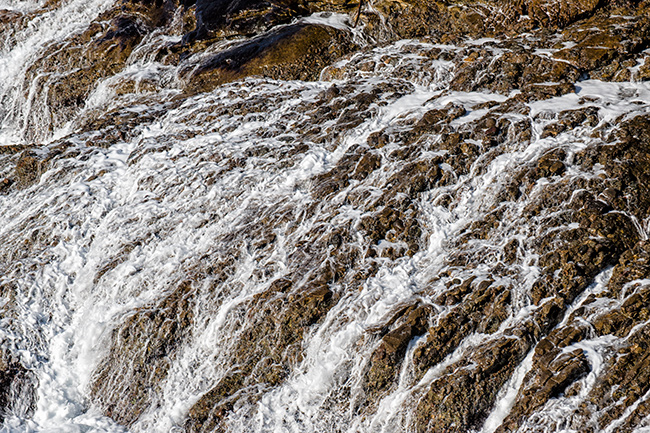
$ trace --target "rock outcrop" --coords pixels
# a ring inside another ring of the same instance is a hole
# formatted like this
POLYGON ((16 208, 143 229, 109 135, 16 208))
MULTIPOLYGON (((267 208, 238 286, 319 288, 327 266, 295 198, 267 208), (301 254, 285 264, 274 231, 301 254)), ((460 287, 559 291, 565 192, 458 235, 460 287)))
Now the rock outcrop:
MULTIPOLYGON (((304 419, 320 426, 315 418, 324 411, 364 430, 388 401, 400 407, 406 424, 419 432, 479 432, 511 388, 507 409, 494 427, 498 433, 558 430, 628 432, 647 422, 650 411, 649 307, 650 123, 646 80, 650 77, 650 5, 647 1, 551 0, 380 0, 369 6, 345 1, 119 0, 84 30, 48 45, 27 69, 21 94, 36 105, 20 125, 31 145, 0 146, 0 200, 15 194, 33 200, 51 183, 92 183, 114 170, 147 172, 125 187, 124 197, 145 196, 161 221, 183 208, 168 208, 163 184, 184 185, 174 193, 209 196, 195 215, 168 221, 141 239, 128 241, 64 278, 86 277, 91 288, 140 269, 115 273, 143 245, 172 237, 173 227, 191 224, 200 234, 201 255, 184 255, 178 270, 131 312, 116 314, 114 329, 102 337, 109 346, 88 384, 91 404, 120 425, 132 427, 167 403, 166 384, 190 349, 201 345, 213 363, 172 422, 189 432, 233 431, 252 424, 260 407, 312 366, 310 347, 325 327, 340 338, 330 346, 357 358, 341 361, 326 380, 338 385, 304 419), (189 161, 194 168, 161 181, 156 171, 189 161), (152 81, 132 72, 140 63, 159 67, 152 81), (69 122, 69 135, 45 145, 39 143, 69 122), (90 177, 83 163, 98 155, 104 158, 90 177), (101 87, 113 95, 101 104, 89 97, 101 87), (552 419, 556 408, 565 419, 552 419)), ((0 269, 23 277, 62 253, 55 248, 88 227, 58 220, 43 229, 35 217, 22 219, 21 249, 0 254, 0 269), (58 238, 42 232, 66 225, 58 238), (41 263, 23 272, 32 256, 41 263)), ((0 414, 29 417, 35 406, 35 375, 14 356, 0 350, 0 414)), ((12 36, 50 4, 34 12, 0 12, 0 44, 10 48, 12 36)), ((107 205, 91 215, 98 221, 111 211, 107 205)), ((89 189, 77 195, 90 201, 89 189)))

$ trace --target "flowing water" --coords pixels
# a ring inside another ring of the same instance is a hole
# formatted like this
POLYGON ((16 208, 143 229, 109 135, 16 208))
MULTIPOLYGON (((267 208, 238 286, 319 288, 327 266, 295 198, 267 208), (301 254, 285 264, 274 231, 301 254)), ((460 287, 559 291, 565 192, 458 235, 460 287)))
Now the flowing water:
MULTIPOLYGON (((50 44, 84 28, 112 4, 112 0, 68 1, 34 17, 7 40, 0 51, 0 146, 30 144, 36 137, 43 155, 50 154, 64 136, 68 147, 43 172, 38 183, 0 196, 0 287, 12 287, 13 297, 4 297, 0 340, 37 378, 34 412, 17 395, 0 431, 12 432, 180 432, 189 409, 226 373, 226 360, 246 325, 245 307, 279 278, 296 274, 296 254, 314 239, 312 232, 341 226, 357 228, 369 209, 347 197, 349 192, 364 190, 369 197, 379 196, 402 166, 388 158, 401 144, 393 141, 376 151, 387 162, 363 180, 355 181, 321 202, 309 190, 316 177, 331 170, 352 150, 380 130, 397 131, 430 110, 456 103, 468 112, 452 122, 458 129, 486 114, 487 108, 472 108, 489 101, 502 102, 509 96, 482 92, 470 93, 448 91, 454 65, 422 54, 434 49, 458 49, 405 40, 357 54, 339 65, 349 71, 341 80, 308 82, 251 78, 218 87, 212 92, 179 99, 181 80, 175 67, 157 63, 148 48, 179 35, 150 34, 132 54, 124 71, 101 81, 71 123, 50 127, 48 112, 24 79, 27 69, 50 44), (170 361, 166 378, 151 398, 153 402, 128 429, 105 417, 90 397, 94 373, 109 351, 113 331, 136 312, 155 306, 188 278, 195 282, 192 328, 170 361), (374 91, 375 99, 360 111, 363 120, 352 128, 338 127, 336 116, 316 134, 306 133, 316 106, 331 87, 345 88, 343 99, 374 91), (91 118, 127 115, 137 120, 129 135, 101 148, 91 145, 100 132, 81 128, 91 118), (206 262, 234 259, 231 270, 219 283, 201 278, 206 262), (114 84, 127 79, 158 85, 126 96, 114 93, 114 84), (275 239, 265 247, 256 247, 261 235, 275 239), (358 66, 373 63, 373 69, 358 66)), ((452 181, 419 195, 415 202, 422 231, 419 251, 389 259, 382 251, 408 249, 402 240, 379 242, 376 272, 355 286, 345 279, 330 286, 340 298, 325 317, 306 331, 302 345, 304 354, 283 383, 263 390, 260 400, 242 404, 227 417, 230 430, 241 432, 394 432, 414 429, 413 406, 448 367, 533 313, 529 292, 540 271, 537 255, 524 243, 538 228, 521 216, 536 196, 508 204, 496 236, 471 244, 476 266, 454 272, 454 277, 487 279, 499 258, 495 252, 512 238, 521 239, 520 259, 499 282, 514 289, 511 312, 495 334, 472 333, 450 354, 420 377, 413 372, 411 358, 425 337, 414 338, 409 344, 394 387, 368 412, 358 411, 364 370, 379 340, 368 337, 368 330, 383 324, 398 307, 417 300, 434 308, 433 322, 450 310, 434 300, 447 289, 444 279, 436 279, 456 252, 456 242, 471 222, 481 220, 494 208, 496 195, 518 169, 558 146, 571 156, 598 140, 592 133, 596 127, 580 127, 554 137, 542 137, 542 130, 560 111, 584 106, 585 99, 598 108, 600 125, 629 113, 650 112, 649 83, 607 83, 584 81, 576 93, 530 104, 530 113, 512 115, 514 120, 532 122, 533 137, 528 141, 510 140, 473 161, 466 174, 457 174, 452 167, 442 167, 452 181), (442 196, 450 197, 452 205, 439 203, 442 196)), ((592 367, 579 394, 552 400, 530 420, 531 425, 575 409, 586 396, 615 338, 598 337, 580 342, 592 367)), ((482 432, 493 432, 509 412, 524 377, 532 365, 532 349, 503 388, 482 432)), ((608 283, 612 269, 603 271, 567 314, 608 283)), ((0 8, 28 13, 41 7, 43 2, 0 1, 0 8)), ((598 170, 584 172, 577 164, 566 169, 570 177, 597 178, 598 170)), ((349 249, 365 252, 368 244, 358 232, 349 249)), ((647 230, 648 221, 638 221, 639 231, 647 230)))

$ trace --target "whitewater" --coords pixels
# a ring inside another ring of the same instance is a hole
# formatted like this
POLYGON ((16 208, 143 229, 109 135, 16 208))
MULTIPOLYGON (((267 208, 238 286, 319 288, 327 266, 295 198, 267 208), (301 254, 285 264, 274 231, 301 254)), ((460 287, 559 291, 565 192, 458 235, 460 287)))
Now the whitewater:
MULTIPOLYGON (((405 39, 348 56, 333 66, 346 72, 332 79, 324 72, 319 81, 283 81, 254 77, 221 85, 211 92, 187 96, 182 92, 183 79, 178 68, 156 61, 148 50, 161 41, 179 41, 180 35, 151 34, 133 51, 123 72, 99 81, 81 109, 64 125, 52 125, 45 98, 25 77, 30 65, 53 43, 82 30, 113 5, 113 0, 69 1, 36 16, 8 39, 0 39, 0 158, 10 159, 9 147, 30 145, 37 157, 53 157, 33 184, 0 195, 0 276, 1 300, 0 342, 34 377, 34 397, 23 389, 13 389, 1 432, 181 432, 190 409, 229 372, 228 358, 244 335, 247 306, 265 293, 274 281, 295 275, 296 256, 314 240, 312 233, 330 233, 339 226, 358 228, 371 212, 349 194, 363 189, 367 197, 379 197, 403 166, 388 157, 402 145, 392 140, 375 151, 385 163, 363 180, 353 180, 323 201, 315 198, 311 189, 317 177, 330 172, 349 154, 379 131, 401 131, 428 112, 454 105, 466 111, 449 124, 458 129, 486 115, 491 107, 518 94, 450 91, 455 69, 453 62, 426 57, 429 50, 456 51, 460 47, 405 39), (147 394, 151 402, 128 428, 106 416, 91 387, 123 323, 157 306, 188 280, 195 291, 190 306, 191 322, 173 355, 166 356, 166 378, 147 394), (362 120, 354 128, 337 130, 337 117, 320 125, 321 133, 307 134, 315 107, 331 88, 345 89, 340 99, 375 91, 376 98, 359 112, 362 120), (87 126, 106 115, 135 120, 127 135, 101 146, 101 132, 87 126), (133 94, 120 94, 114 88, 127 79, 143 85, 133 94), (206 269, 227 262, 228 271, 217 277, 206 269)), ((568 161, 565 176, 593 180, 602 174, 571 163, 575 155, 599 141, 594 130, 650 111, 650 83, 633 81, 612 83, 591 79, 579 82, 575 92, 528 103, 529 111, 510 114, 512 120, 531 123, 530 141, 511 140, 480 155, 462 175, 443 163, 440 170, 452 181, 419 194, 414 202, 422 232, 418 252, 405 254, 411 247, 404 239, 381 240, 373 251, 376 270, 354 287, 346 278, 329 283, 338 300, 322 319, 305 329, 301 355, 284 382, 261 389, 258 401, 239 401, 226 418, 230 432, 383 432, 416 431, 412 408, 450 366, 536 312, 530 293, 541 272, 540 257, 525 245, 536 229, 520 222, 541 187, 558 179, 540 180, 527 199, 508 203, 495 237, 472 241, 471 249, 480 259, 475 266, 454 271, 453 278, 487 280, 500 257, 494 252, 513 238, 520 239, 519 261, 494 284, 513 287, 511 312, 494 333, 473 331, 443 360, 420 375, 413 370, 413 354, 427 339, 419 335, 409 342, 394 386, 368 411, 358 409, 368 363, 380 343, 371 330, 384 326, 401 306, 417 303, 431 307, 433 324, 452 310, 437 301, 450 287, 440 275, 457 252, 457 242, 472 222, 482 220, 496 207, 495 197, 519 167, 534 163, 549 150, 562 147, 568 161), (594 106, 598 121, 550 137, 542 133, 564 111, 594 106)), ((582 388, 576 395, 553 398, 529 421, 536 426, 576 410, 586 398, 617 338, 593 336, 571 346, 585 351, 591 372, 578 379, 582 388)), ((502 389, 480 432, 493 433, 509 413, 534 358, 532 347, 502 389)), ((593 295, 605 289, 613 271, 608 266, 564 313, 559 328, 593 295)), ((354 32, 350 19, 337 14, 305 18, 306 23, 324 23, 354 32)), ((28 13, 44 7, 44 1, 0 1, 0 9, 28 13)), ((361 261, 371 261, 362 233, 349 242, 361 261)), ((647 239, 650 219, 635 221, 641 237, 647 239)), ((0 164, 0 178, 11 176, 9 163, 0 164)), ((477 40, 474 44, 490 48, 492 40, 477 40)), ((426 150, 431 158, 445 151, 426 150)), ((547 431, 576 431, 566 426, 547 431)))

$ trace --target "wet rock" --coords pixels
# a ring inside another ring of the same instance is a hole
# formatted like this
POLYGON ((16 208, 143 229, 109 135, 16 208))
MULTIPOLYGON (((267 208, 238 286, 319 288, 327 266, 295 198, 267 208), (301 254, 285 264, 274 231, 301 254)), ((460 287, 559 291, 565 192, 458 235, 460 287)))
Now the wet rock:
POLYGON ((650 356, 648 352, 648 326, 641 325, 628 339, 624 347, 620 348, 614 357, 612 357, 606 370, 598 379, 587 401, 580 409, 579 414, 576 421, 588 418, 595 420, 594 432, 600 430, 614 421, 622 418, 622 425, 618 426, 617 431, 626 431, 626 426, 634 426, 634 419, 642 416, 648 408, 644 403, 632 410, 629 415, 624 416, 624 412, 636 402, 642 403, 642 398, 650 389, 650 367, 650 356))
POLYGON ((528 337, 520 338, 511 336, 498 338, 487 342, 464 359, 449 366, 429 387, 428 391, 419 402, 415 410, 417 432, 465 432, 480 428, 492 407, 498 392, 524 357, 532 344, 528 337))
POLYGON ((650 80, 650 56, 646 56, 642 63, 638 69, 638 72, 632 77, 630 78, 635 79, 642 81, 645 81, 650 80))
POLYGON ((410 0, 403 2, 391 0, 379 1, 375 6, 387 19, 395 33, 401 38, 421 37, 428 35, 443 43, 457 41, 463 37, 477 38, 482 36, 489 37, 508 34, 513 35, 530 29, 535 25, 532 20, 519 19, 525 12, 522 2, 512 1, 465 1, 451 2, 410 0))
POLYGON ((322 278, 297 291, 292 289, 293 283, 287 279, 276 280, 267 291, 257 296, 249 310, 250 320, 234 349, 231 369, 218 383, 198 400, 190 410, 184 427, 188 432, 225 431, 223 421, 238 401, 252 403, 256 402, 262 395, 261 391, 280 384, 289 374, 291 370, 302 358, 301 342, 305 333, 309 327, 320 320, 337 301, 337 296, 327 287, 322 278))
POLYGON ((463 91, 471 91, 488 90, 504 94, 508 94, 516 89, 523 89, 530 99, 544 99, 574 91, 572 84, 576 82, 580 75, 579 69, 565 62, 558 61, 522 50, 508 51, 496 57, 490 50, 473 51, 459 62, 459 68, 451 84, 453 89, 463 91))
POLYGON ((397 313, 397 315, 389 321, 393 324, 393 328, 382 336, 380 344, 371 356, 368 367, 363 379, 363 387, 370 401, 376 401, 380 394, 386 391, 389 386, 394 382, 400 366, 403 361, 409 343, 416 337, 425 333, 428 327, 428 317, 431 313, 431 307, 421 305, 419 306, 411 306, 397 313))
POLYGON ((26 73, 28 88, 24 88, 25 94, 34 93, 32 97, 42 101, 45 106, 28 121, 29 126, 37 133, 44 116, 50 120, 50 128, 55 128, 70 120, 84 105, 87 97, 101 79, 117 74, 125 67, 128 59, 136 46, 142 41, 143 37, 157 27, 163 25, 169 18, 174 5, 167 2, 155 2, 122 0, 95 20, 85 31, 53 44, 30 66, 26 73))
POLYGON ((9 414, 19 417, 31 417, 36 409, 36 390, 38 381, 35 374, 31 371, 23 366, 19 359, 8 350, 2 349, 0 352, 0 423, 9 414))
POLYGON ((642 241, 629 250, 622 254, 617 265, 614 267, 613 272, 608 285, 608 296, 615 298, 619 298, 628 283, 646 278, 647 275, 650 275, 650 259, 647 242, 642 241))
POLYGON ((31 151, 24 151, 17 161, 14 170, 11 182, 15 182, 18 187, 24 188, 30 186, 38 181, 45 170, 46 164, 43 158, 40 157, 35 153, 31 151))
POLYGON ((0 194, 4 193, 10 188, 13 183, 12 179, 4 178, 2 179, 0 179, 0 194))
MULTIPOLYGON (((418 301, 401 308, 367 339, 376 344, 359 379, 365 393, 359 411, 369 414, 395 385, 412 339, 422 336, 413 354, 413 371, 417 381, 447 359, 432 383, 423 385, 414 410, 418 431, 469 431, 478 429, 494 406, 499 391, 537 341, 532 365, 503 429, 515 429, 550 400, 574 393, 593 365, 579 344, 593 333, 615 339, 620 356, 605 358, 606 368, 578 420, 595 419, 604 428, 647 393, 647 331, 640 325, 649 319, 648 262, 642 227, 650 210, 647 115, 616 124, 611 143, 591 145, 575 154, 566 148, 549 147, 518 170, 457 239, 446 240, 449 254, 435 286, 422 289, 433 305, 418 301), (607 291, 593 296, 559 328, 567 309, 608 266, 615 266, 607 291), (521 281, 536 277, 530 292, 520 293, 521 281), (612 306, 606 315, 595 314, 598 302, 612 306), (617 378, 632 391, 628 393, 615 388, 617 378), (536 268, 540 274, 522 276, 524 269, 536 268), (516 315, 525 308, 530 317, 520 320, 516 315), (571 177, 580 168, 586 176, 571 177)), ((367 141, 349 146, 333 168, 296 186, 308 197, 304 210, 250 209, 250 221, 237 228, 249 237, 231 234, 218 242, 228 245, 240 242, 253 259, 259 250, 268 255, 278 238, 300 232, 303 220, 312 223, 297 243, 285 245, 287 274, 268 282, 268 288, 235 311, 232 345, 224 356, 224 375, 214 379, 188 413, 187 431, 227 431, 226 417, 253 405, 267 392, 283 384, 303 358, 304 340, 312 327, 324 320, 345 290, 356 291, 383 264, 390 265, 425 248, 428 220, 422 218, 420 206, 435 205, 453 213, 460 192, 453 185, 472 170, 480 174, 494 157, 534 139, 530 102, 571 93, 584 72, 601 79, 625 79, 630 59, 646 46, 644 17, 639 13, 629 26, 602 3, 588 0, 488 2, 380 1, 374 5, 399 35, 428 35, 443 41, 531 31, 530 45, 495 41, 462 47, 457 58, 446 48, 412 49, 411 54, 457 65, 451 90, 495 92, 511 96, 505 103, 491 102, 473 107, 479 118, 465 123, 467 109, 458 103, 426 111, 421 117, 401 119, 368 135, 367 141), (333 204, 345 206, 355 217, 348 219, 328 207, 333 204), (534 51, 553 40, 555 58, 534 51), (565 29, 562 34, 532 28, 537 25, 565 29), (497 6, 507 6, 502 17, 493 13, 497 6)), ((197 31, 186 39, 188 53, 199 51, 222 37, 268 32, 212 56, 194 70, 187 58, 186 82, 189 92, 208 92, 225 83, 256 74, 274 79, 317 79, 322 68, 357 48, 347 32, 322 25, 298 24, 272 27, 326 4, 200 1, 196 5, 197 31)), ((95 374, 92 391, 93 403, 119 422, 129 426, 154 403, 179 348, 190 336, 197 278, 150 307, 139 309, 113 332, 110 352, 95 374)), ((270 155, 289 168, 316 143, 334 149, 378 107, 414 92, 413 71, 399 65, 390 84, 365 84, 358 92, 354 85, 334 83, 312 100, 300 102, 308 118, 268 128, 264 136, 277 138, 277 145, 250 145, 237 155, 223 155, 206 145, 200 161, 218 164, 223 171, 240 169, 270 155)), ((136 45, 162 21, 173 4, 150 1, 123 3, 124 11, 95 23, 68 48, 58 44, 32 72, 46 71, 51 98, 48 103, 64 119, 80 107, 98 80, 121 71, 136 45), (68 66, 63 81, 52 82, 60 64, 68 66), (78 48, 90 44, 94 51, 78 48)), ((103 146, 133 139, 136 130, 179 105, 164 105, 143 115, 118 109, 79 124, 89 142, 103 146)), ((544 146, 579 128, 595 128, 600 122, 596 108, 588 107, 549 118, 542 134, 544 146)), ((0 191, 36 184, 49 160, 29 149, 17 157, 13 174, 0 182, 0 191)), ((332 68, 330 78, 371 77, 401 60, 387 57, 358 64, 350 57, 348 70, 332 68)), ((241 103, 216 107, 206 117, 230 116, 234 123, 259 115, 254 103, 226 87, 241 103)), ((168 149, 171 145, 163 140, 134 150, 126 164, 134 168, 147 153, 168 149)), ((105 279, 130 254, 129 249, 101 264, 95 282, 105 279)), ((632 426, 650 410, 642 401, 622 426, 632 426)), ((225 131, 184 131, 168 140, 185 139, 197 134, 225 131)), ((271 279, 273 269, 256 269, 252 278, 271 279)), ((228 279, 215 276, 216 286, 228 279)))
POLYGON ((92 401, 107 415, 119 423, 127 426, 132 424, 151 404, 167 376, 171 361, 184 340, 190 336, 193 317, 193 290, 192 283, 188 281, 181 284, 170 295, 155 306, 141 309, 112 332, 110 351, 93 375, 91 394, 92 401))
POLYGON ((578 342, 585 338, 588 333, 588 329, 575 322, 563 328, 558 328, 536 345, 533 366, 525 377, 519 390, 516 402, 507 417, 497 431, 501 432, 514 431, 533 413, 550 399, 557 397, 575 382, 590 372, 591 366, 582 348, 571 349, 571 344, 578 342))
POLYGON ((200 39, 214 38, 228 34, 250 35, 259 33, 273 26, 290 22, 292 18, 308 14, 306 2, 295 0, 284 0, 280 2, 274 2, 255 0, 196 0, 195 5, 196 28, 191 32, 185 35, 184 39, 185 43, 200 39))
POLYGON ((28 20, 24 13, 13 11, 0 9, 0 47, 7 49, 11 48, 15 42, 15 34, 27 24, 28 20))
POLYGON ((531 31, 537 27, 550 28, 561 28, 592 16, 607 6, 598 0, 563 0, 552 2, 541 0, 501 0, 459 1, 453 2, 410 0, 402 2, 391 0, 385 0, 375 4, 376 9, 386 17, 394 32, 401 38, 423 37, 428 34, 441 42, 454 42, 463 37, 477 38, 501 36, 505 35, 512 36, 531 31))
POLYGON ((431 189, 438 184, 442 177, 443 171, 440 166, 444 160, 439 157, 428 159, 418 160, 404 164, 404 168, 390 178, 388 182, 392 190, 396 193, 404 193, 414 197, 417 194, 431 189))
POLYGON ((348 150, 332 170, 317 176, 313 179, 314 185, 314 194, 319 198, 324 198, 329 197, 342 191, 349 186, 351 181, 364 179, 381 165, 381 157, 366 146, 355 146, 348 150))
POLYGON ((441 361, 456 349, 465 337, 478 330, 487 333, 494 332, 509 315, 509 304, 511 300, 511 292, 506 288, 493 285, 491 280, 485 280, 475 283, 472 278, 453 286, 439 298, 438 302, 445 304, 455 303, 455 305, 448 314, 438 319, 436 324, 429 329, 425 342, 417 347, 414 352, 413 360, 417 377, 422 377, 427 370, 441 361))
POLYGON ((315 80, 325 66, 352 50, 354 46, 348 33, 328 26, 318 25, 296 24, 275 30, 229 50, 222 52, 211 58, 194 70, 186 73, 186 80, 191 91, 207 91, 221 84, 252 75, 258 75, 276 79, 290 79, 315 80))
POLYGON ((613 185, 615 190, 621 191, 613 196, 614 203, 618 209, 628 211, 637 218, 643 219, 650 208, 650 193, 643 187, 650 178, 650 172, 647 168, 648 152, 650 148, 650 143, 645 132, 650 126, 650 117, 641 115, 627 121, 621 125, 610 139, 616 146, 604 146, 596 148, 591 147, 578 155, 578 162, 587 165, 598 163, 603 165, 606 169, 609 177, 616 180, 613 185))
POLYGON ((598 111, 595 107, 587 107, 582 109, 565 111, 559 113, 557 122, 547 125, 542 133, 542 138, 550 137, 554 137, 565 131, 569 131, 578 126, 583 124, 590 127, 594 127, 598 125, 599 122, 598 111))
POLYGON ((417 209, 414 203, 407 197, 402 195, 388 201, 383 205, 379 204, 378 209, 361 218, 358 227, 375 247, 368 252, 369 257, 380 256, 386 256, 393 259, 406 255, 411 256, 420 250, 420 240, 422 232, 420 225, 417 219, 417 209))
POLYGON ((629 10, 624 13, 632 15, 629 19, 603 11, 564 30, 563 35, 566 41, 571 41, 570 47, 562 49, 554 54, 555 58, 562 59, 570 62, 583 72, 588 72, 592 78, 604 80, 626 81, 630 79, 631 74, 627 67, 636 65, 635 61, 627 62, 650 45, 650 20, 647 16, 642 14, 635 16, 633 11, 629 10))
POLYGON ((602 3, 598 0, 561 0, 550 2, 543 0, 531 0, 528 6, 529 12, 532 18, 544 26, 549 26, 564 27, 582 18, 588 17, 595 12, 602 3))
MULTIPOLYGON (((548 330, 558 323, 558 313, 581 292, 595 275, 617 259, 607 290, 584 301, 583 306, 572 314, 567 324, 554 330, 538 343, 533 359, 533 366, 523 382, 512 410, 498 431, 514 431, 521 427, 526 419, 550 400, 566 393, 574 396, 582 387, 581 378, 592 370, 592 366, 578 343, 590 336, 593 328, 600 335, 627 336, 640 323, 645 323, 649 314, 646 307, 647 289, 641 284, 625 285, 630 282, 648 277, 644 243, 636 243, 640 240, 632 222, 625 214, 633 210, 626 201, 622 201, 616 189, 597 183, 591 186, 593 192, 574 196, 571 220, 579 222, 580 228, 558 233, 554 240, 548 238, 539 245, 548 251, 540 260, 540 264, 549 271, 555 269, 554 276, 547 275, 532 289, 533 300, 536 304, 549 296, 557 296, 558 302, 552 307, 557 312, 544 314, 547 319, 537 324, 548 330), (622 302, 614 301, 621 296, 627 296, 622 302)), ((611 362, 594 387, 589 390, 587 400, 573 417, 573 426, 586 425, 591 416, 599 423, 589 431, 599 431, 621 416, 624 408, 632 404, 645 390, 634 391, 624 398, 622 394, 610 393, 614 376, 619 374, 622 381, 628 380, 622 370, 625 364, 632 372, 644 365, 643 357, 627 356, 615 356, 611 362)), ((625 157, 611 158, 608 154, 617 150, 607 145, 587 151, 589 164, 601 161, 618 181, 630 168, 630 161, 625 157)), ((645 146, 643 139, 631 139, 628 133, 646 122, 643 118, 636 118, 623 125, 617 136, 625 143, 619 151, 623 153, 639 151, 645 146)), ((622 343, 621 353, 630 353, 630 342, 622 343)), ((643 192, 637 190, 630 199, 635 202, 643 192)), ((570 118, 581 119, 584 113, 573 113, 570 118)))

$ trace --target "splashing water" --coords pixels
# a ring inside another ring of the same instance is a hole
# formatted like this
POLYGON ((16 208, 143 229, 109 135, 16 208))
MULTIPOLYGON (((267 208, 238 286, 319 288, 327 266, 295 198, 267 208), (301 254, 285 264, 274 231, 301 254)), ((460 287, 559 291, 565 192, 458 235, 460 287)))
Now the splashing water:
MULTIPOLYGON (((584 106, 586 100, 598 107, 600 125, 631 113, 650 112, 650 83, 604 83, 592 80, 582 82, 576 93, 531 103, 529 112, 512 114, 513 120, 530 121, 533 134, 529 141, 509 140, 477 157, 462 175, 447 163, 441 169, 451 180, 417 196, 418 223, 423 227, 419 251, 389 259, 391 251, 409 248, 403 240, 379 242, 373 258, 358 228, 372 210, 351 195, 362 191, 372 198, 391 188, 402 167, 390 158, 402 145, 394 140, 375 150, 384 164, 365 178, 351 181, 322 202, 315 198, 311 188, 318 176, 330 172, 378 131, 401 132, 430 111, 456 104, 466 111, 452 122, 459 130, 488 113, 487 104, 505 102, 510 95, 449 91, 454 64, 426 57, 427 50, 460 48, 407 41, 359 53, 337 64, 349 74, 333 82, 274 81, 255 77, 219 87, 212 92, 178 99, 180 82, 174 67, 157 63, 146 48, 174 35, 153 35, 137 48, 124 71, 99 83, 74 119, 61 130, 36 135, 49 137, 38 152, 53 158, 35 184, 0 196, 1 221, 0 286, 14 289, 0 324, 1 341, 37 378, 35 411, 16 405, 6 417, 2 432, 123 432, 180 431, 192 407, 229 372, 227 362, 249 320, 245 309, 268 290, 273 281, 296 274, 296 256, 319 238, 321 228, 351 227, 350 250, 359 252, 359 261, 377 269, 361 282, 343 279, 330 285, 338 300, 320 321, 307 327, 301 346, 302 354, 285 381, 261 390, 259 400, 239 403, 226 419, 230 430, 244 432, 386 432, 415 430, 411 409, 446 369, 534 313, 529 294, 540 273, 539 257, 524 245, 515 269, 497 282, 514 288, 511 312, 492 334, 474 331, 438 364, 419 376, 413 369, 413 354, 427 339, 418 335, 409 341, 396 383, 372 408, 362 411, 363 381, 371 358, 381 341, 369 333, 404 305, 416 302, 432 307, 434 322, 452 310, 436 301, 448 288, 448 279, 440 278, 468 225, 485 217, 494 207, 497 194, 520 167, 531 164, 548 150, 562 147, 571 157, 595 142, 594 127, 583 126, 553 137, 542 137, 542 130, 561 111, 584 106), (107 418, 91 398, 95 371, 108 354, 116 331, 128 320, 156 306, 187 279, 193 284, 192 326, 175 354, 169 357, 165 379, 151 395, 152 403, 126 428, 107 418), (104 131, 84 128, 88 119, 110 111, 137 120, 130 134, 103 148, 88 144, 104 131), (335 87, 342 89, 343 107, 374 91, 374 99, 360 109, 355 127, 343 127, 344 107, 329 118, 318 119, 315 113, 324 95, 335 87), (119 97, 110 85, 130 77, 163 83, 158 90, 119 97), (231 263, 223 276, 213 278, 204 270, 220 261, 231 263), (259 247, 260 238, 269 235, 274 239, 259 247), (309 132, 315 121, 321 130, 309 132), (445 195, 452 204, 439 203, 445 195)), ((50 44, 84 28, 114 2, 98 0, 89 2, 71 1, 34 17, 0 53, 0 145, 26 143, 26 119, 32 117, 35 103, 23 78, 28 67, 50 44)), ((523 241, 534 234, 535 224, 525 225, 523 214, 544 185, 542 180, 526 199, 509 202, 493 238, 475 241, 468 249, 481 257, 476 266, 454 271, 453 278, 485 280, 500 259, 492 253, 514 237, 523 241)), ((579 395, 551 400, 530 423, 574 411, 593 384, 613 339, 592 338, 573 345, 585 351, 592 368, 579 395)), ((505 418, 532 363, 532 348, 500 393, 482 431, 493 433, 505 418)), ((606 286, 612 271, 608 270, 565 312, 565 319, 591 295, 606 286)), ((4 1, 0 8, 29 13, 43 6, 42 2, 4 1)), ((575 164, 567 168, 568 177, 591 179, 600 174, 575 164)), ((428 139, 425 156, 436 156, 436 136, 428 139)), ((340 17, 334 16, 336 26, 350 26, 340 17)), ((306 20, 321 23, 326 19, 317 15, 306 20)))

